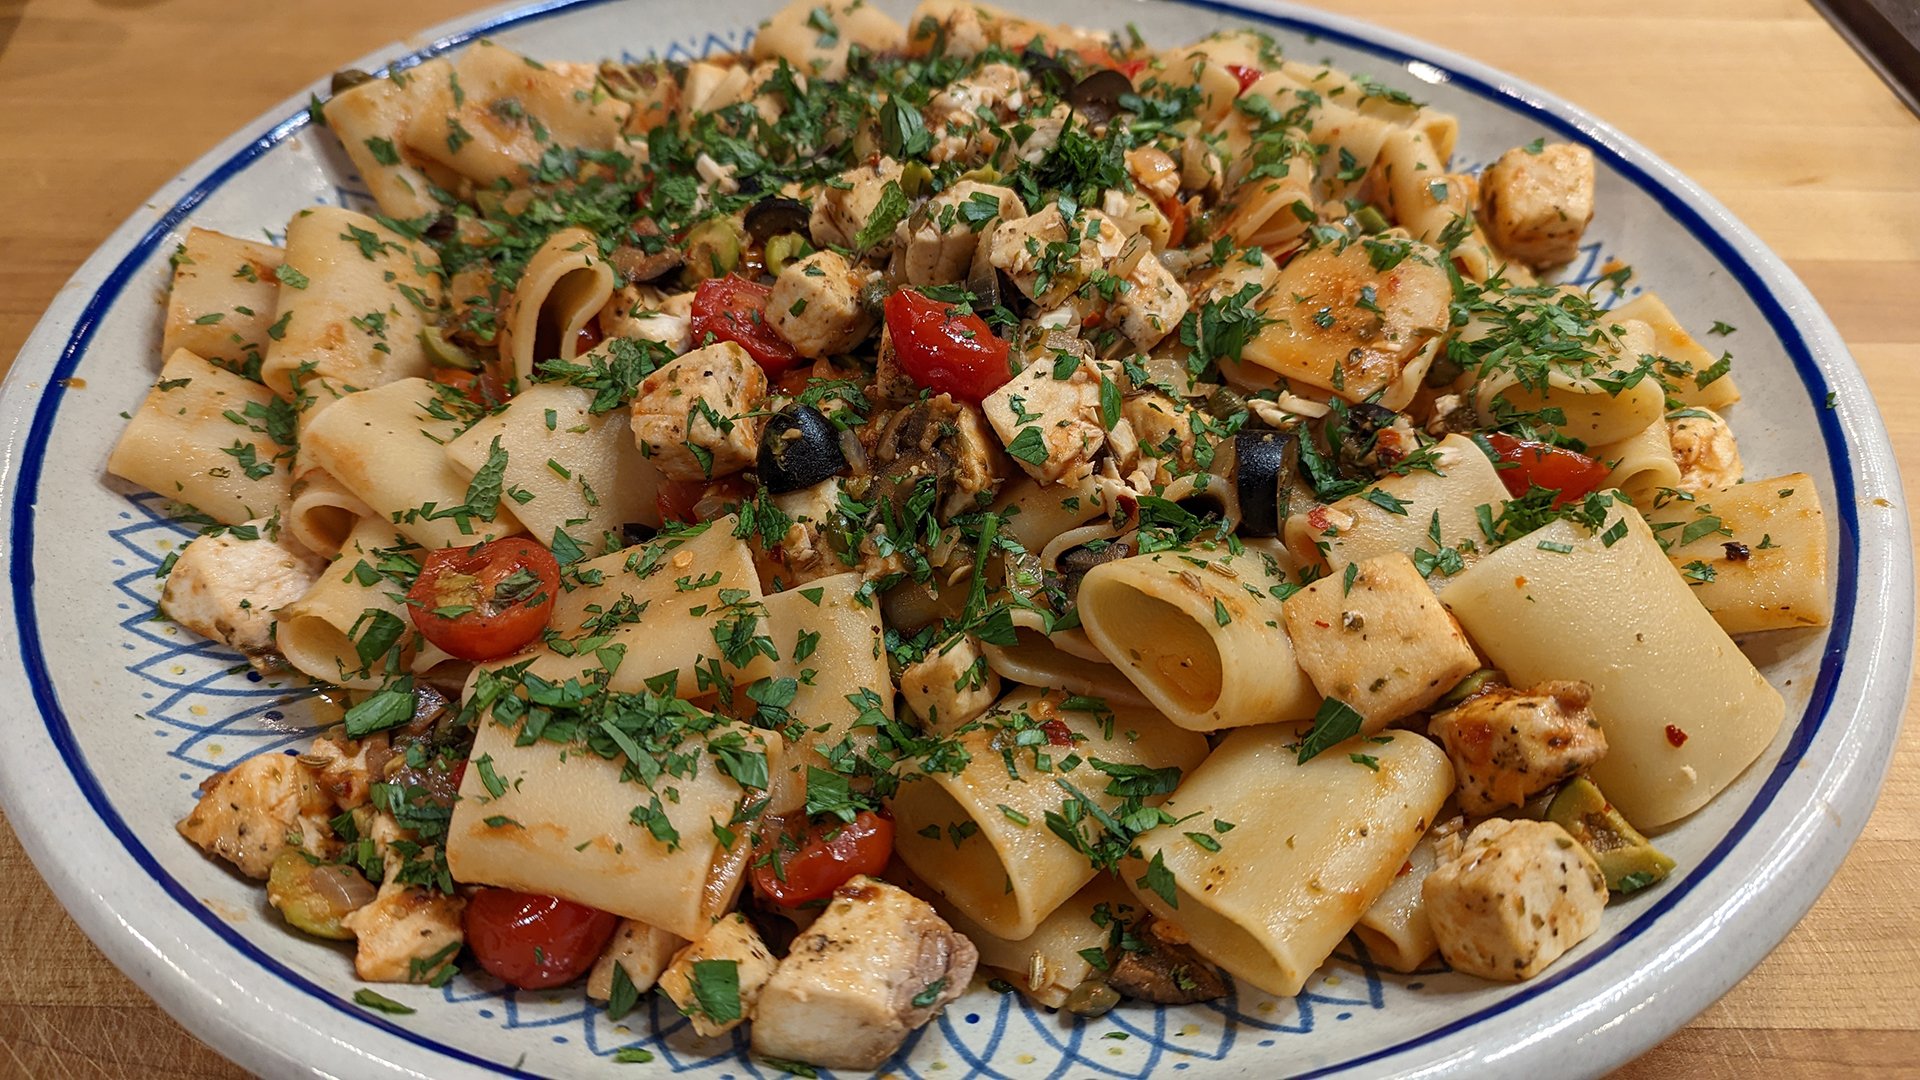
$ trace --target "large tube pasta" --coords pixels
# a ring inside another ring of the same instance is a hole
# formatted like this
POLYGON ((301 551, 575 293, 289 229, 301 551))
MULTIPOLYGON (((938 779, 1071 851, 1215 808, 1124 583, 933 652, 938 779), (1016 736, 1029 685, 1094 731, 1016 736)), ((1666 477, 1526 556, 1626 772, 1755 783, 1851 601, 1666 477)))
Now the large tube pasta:
POLYGON ((1021 475, 1006 485, 990 509, 1001 518, 999 530, 1017 540, 1028 551, 1038 554, 1056 535, 1104 515, 1111 507, 1096 477, 1089 475, 1071 483, 1042 485, 1028 477, 1021 475))
POLYGON ((382 655, 361 656, 356 645, 379 620, 398 620, 402 630, 399 640, 403 665, 413 656, 419 644, 406 606, 394 597, 402 592, 395 582, 376 571, 386 552, 419 554, 388 522, 368 517, 357 524, 340 549, 337 557, 319 576, 305 594, 277 612, 275 636, 279 649, 293 667, 318 680, 357 689, 379 688, 391 673, 382 655))
POLYGON ((1294 380, 1332 392, 1349 401, 1363 401, 1402 382, 1402 375, 1417 363, 1431 360, 1430 343, 1446 329, 1451 288, 1437 252, 1418 244, 1401 260, 1387 269, 1375 269, 1362 244, 1337 250, 1331 246, 1305 251, 1287 264, 1274 288, 1261 301, 1262 314, 1270 320, 1243 349, 1243 359, 1294 380))
POLYGON ((597 89, 597 65, 574 62, 531 62, 527 57, 483 39, 462 51, 447 74, 428 83, 432 93, 419 96, 404 134, 411 150, 473 181, 476 186, 527 183, 529 170, 550 146, 612 150, 629 112, 626 103, 597 89))
POLYGON ((183 347, 204 358, 222 362, 240 371, 260 371, 277 305, 277 271, 285 255, 279 247, 193 227, 176 253, 160 355, 170 357, 183 347))
POLYGON ((499 337, 500 353, 523 383, 530 380, 538 363, 554 359, 572 361, 578 353, 580 331, 591 325, 618 285, 614 270, 601 256, 597 240, 584 229, 568 228, 554 233, 529 260, 506 305, 499 337))
POLYGON ((406 143, 405 133, 412 117, 435 99, 446 86, 451 63, 437 58, 384 78, 372 79, 333 95, 323 109, 328 126, 336 135, 384 215, 400 220, 438 214, 443 208, 434 195, 434 183, 422 168, 420 154, 406 143))
MULTIPOLYGON (((1602 316, 1600 338, 1593 343, 1592 357, 1587 360, 1549 363, 1543 373, 1522 375, 1515 367, 1505 367, 1477 381, 1472 390, 1474 406, 1483 417, 1497 415, 1496 398, 1518 410, 1528 412, 1559 410, 1564 421, 1553 425, 1564 434, 1595 446, 1616 443, 1641 433, 1665 415, 1665 392, 1660 382, 1641 368, 1641 357, 1651 355, 1653 341, 1651 329, 1636 320, 1617 320, 1602 316)), ((1471 327, 1462 336, 1468 336, 1481 328, 1471 327)))
POLYGON ((1419 240, 1436 245, 1458 219, 1470 217, 1470 191, 1463 179, 1447 174, 1438 149, 1424 131, 1408 128, 1388 130, 1378 154, 1376 190, 1393 219, 1419 240))
POLYGON ((1827 533, 1817 487, 1807 474, 1796 473, 1767 480, 1741 483, 1698 493, 1693 501, 1676 500, 1649 512, 1648 520, 1668 544, 1667 558, 1686 575, 1692 593, 1728 634, 1827 624, 1831 605, 1826 553, 1827 533))
POLYGON ((1311 717, 1322 699, 1296 661, 1280 625, 1282 606, 1275 593, 1286 582, 1275 561, 1250 551, 1232 552, 1224 545, 1214 549, 1199 548, 1165 551, 1103 563, 1086 573, 1077 601, 1088 637, 1164 715, 1184 729, 1203 731, 1311 717))
POLYGON ((1420 551, 1436 557, 1449 550, 1455 554, 1436 559, 1427 580, 1437 591, 1446 588, 1452 573, 1477 559, 1485 545, 1478 518, 1479 507, 1487 506, 1497 513, 1509 495, 1491 459, 1470 438, 1453 433, 1430 449, 1432 468, 1411 468, 1403 475, 1383 475, 1368 490, 1288 518, 1284 531, 1289 552, 1306 564, 1324 564, 1337 571, 1352 563, 1398 550, 1411 556, 1420 551))
POLYGON ((1086 856, 1045 825, 1046 814, 1059 812, 1071 786, 1105 811, 1122 801, 1105 790, 1109 779, 1086 760, 1184 770, 1197 765, 1207 752, 1203 737, 1174 727, 1150 711, 1119 709, 1110 714, 1066 708, 1063 696, 1024 688, 1011 694, 973 728, 957 738, 971 758, 958 773, 934 772, 902 785, 894 800, 896 849, 902 860, 950 902, 991 933, 1016 941, 1032 935, 1044 919, 1096 875, 1086 856), (1065 725, 1075 740, 1070 749, 1042 738, 1037 745, 999 746, 1051 720, 1065 725), (1069 754, 1077 758, 1071 771, 1064 768, 1069 754))
MULTIPOLYGON (((747 828, 735 828, 731 845, 723 845, 715 827, 733 820, 746 791, 707 755, 700 735, 689 734, 685 750, 697 759, 687 775, 661 774, 653 788, 622 779, 623 759, 610 760, 583 748, 536 740, 518 745, 519 728, 482 718, 449 828, 445 855, 456 880, 557 896, 655 926, 687 939, 698 938, 713 919, 731 909, 741 886, 750 842, 747 828), (668 828, 643 826, 635 810, 649 807, 664 815, 668 828)), ((779 734, 726 724, 712 734, 737 732, 746 739, 747 753, 765 754, 769 773, 779 771, 783 748, 779 734)))
POLYGON ((1028 612, 1014 612, 1014 640, 1012 644, 985 642, 981 647, 991 669, 1008 681, 1029 686, 1058 688, 1073 694, 1099 698, 1117 706, 1148 708, 1149 701, 1132 682, 1110 663, 1091 660, 1062 649, 1057 641, 1032 625, 1022 625, 1028 612))
POLYGON ((1148 910, 1181 926, 1201 955, 1262 990, 1283 996, 1294 995, 1389 886, 1453 789, 1453 772, 1443 751, 1419 734, 1398 730, 1383 739, 1342 743, 1300 764, 1297 728, 1281 725, 1231 732, 1163 807, 1170 815, 1195 822, 1159 827, 1139 838, 1141 857, 1122 865, 1122 878, 1148 910), (1215 819, 1235 827, 1218 837, 1218 851, 1196 844, 1183 834, 1215 819), (1177 907, 1152 887, 1154 863, 1170 872, 1177 907))
POLYGON ((447 459, 469 479, 487 464, 496 438, 507 456, 502 481, 515 517, 542 543, 552 544, 555 534, 562 531, 588 550, 602 550, 604 538, 612 537, 611 547, 620 547, 620 528, 626 523, 660 524, 656 497, 661 479, 657 468, 642 456, 630 430, 627 409, 592 414, 592 390, 543 382, 523 389, 500 411, 482 419, 446 445, 447 459))
POLYGON ((440 396, 446 389, 421 378, 409 378, 343 397, 315 418, 302 434, 302 461, 327 472, 384 519, 389 520, 408 538, 429 548, 465 545, 522 531, 516 518, 500 501, 502 488, 494 487, 485 506, 469 506, 470 479, 450 462, 445 448, 461 427, 440 396))
POLYGON ((1088 957, 1088 953, 1105 954, 1115 933, 1136 907, 1133 897, 1114 877, 1103 872, 1042 920, 1031 934, 1021 939, 1003 938, 989 932, 942 898, 935 901, 939 914, 979 949, 980 964, 995 969, 1031 999, 1048 1008, 1061 1008, 1069 994, 1082 983, 1101 974, 1088 957))
POLYGON ((861 599, 862 574, 851 572, 821 579, 764 598, 769 630, 780 658, 773 663, 772 679, 793 679, 793 697, 783 708, 792 721, 806 729, 795 738, 791 761, 803 772, 807 764, 825 766, 823 753, 846 741, 857 748, 871 741, 871 728, 856 726, 863 720, 893 720, 895 704, 877 601, 861 599))
POLYGON ((1167 50, 1164 54, 1164 64, 1156 77, 1169 87, 1195 86, 1199 96, 1194 105, 1195 116, 1205 125, 1216 124, 1227 118, 1242 91, 1242 86, 1230 67, 1257 69, 1264 65, 1263 55, 1269 48, 1260 34, 1250 30, 1223 30, 1183 48, 1167 50))
POLYGON ((691 536, 673 535, 574 564, 568 575, 577 582, 556 598, 551 626, 561 640, 536 649, 530 671, 547 679, 566 679, 603 666, 611 668, 607 686, 618 693, 646 690, 690 698, 748 683, 773 673, 773 656, 783 647, 772 634, 750 550, 731 534, 737 519, 726 516, 691 536), (617 664, 573 646, 580 639, 597 639, 621 651, 617 664))
POLYGON ((809 78, 836 80, 845 78, 850 49, 857 45, 870 54, 883 55, 904 50, 907 30, 896 20, 866 0, 827 0, 816 7, 789 3, 761 24, 751 43, 749 56, 756 60, 782 59, 809 78), (823 35, 818 28, 823 17, 836 31, 823 35))
POLYGON ((1644 511, 1656 506, 1660 490, 1676 488, 1682 476, 1673 452, 1667 421, 1663 417, 1639 433, 1619 442, 1591 448, 1589 454, 1612 467, 1601 486, 1621 491, 1644 511))
POLYGON ((1365 947, 1371 960, 1389 969, 1404 973, 1416 970, 1437 951, 1437 939, 1426 913, 1423 892, 1424 881, 1437 864, 1435 847, 1431 833, 1417 844, 1392 881, 1354 927, 1353 933, 1365 947))
POLYGON ((1455 581, 1442 598, 1494 666, 1521 687, 1549 680, 1581 680, 1592 686, 1592 710, 1606 734, 1608 753, 1590 772, 1625 817, 1643 827, 1660 827, 1688 815, 1727 786, 1768 747, 1784 716, 1785 702, 1694 597, 1638 512, 1621 502, 1597 533, 1563 520, 1545 526, 1483 558, 1455 581))
POLYGON ((1443 165, 1450 159, 1458 134, 1458 122, 1455 117, 1411 101, 1403 96, 1330 67, 1290 60, 1281 62, 1280 71, 1296 82, 1362 115, 1381 119, 1398 126, 1411 128, 1426 135, 1439 163, 1443 165))
POLYGON ((1613 319, 1632 319, 1646 324, 1653 333, 1653 353, 1672 364, 1661 368, 1661 373, 1671 385, 1674 396, 1687 405, 1719 410, 1739 400, 1741 396, 1732 376, 1722 369, 1717 378, 1713 370, 1720 361, 1680 325, 1676 316, 1657 295, 1650 291, 1608 312, 1613 319))
POLYGON ((438 255, 427 245, 413 242, 367 216, 336 207, 320 206, 298 212, 289 222, 274 321, 261 373, 263 381, 283 398, 302 399, 303 408, 327 407, 335 396, 314 386, 321 382, 336 392, 371 388, 403 378, 426 375, 431 367, 420 336, 428 315, 437 309, 441 293, 438 255))
POLYGON ((360 520, 372 516, 374 511, 322 468, 300 468, 292 487, 285 526, 295 539, 313 553, 329 558, 338 553, 360 520))
POLYGON ((275 513, 285 503, 291 481, 285 448, 267 435, 276 402, 268 390, 183 349, 170 355, 157 382, 125 428, 106 465, 110 473, 195 508, 224 524, 235 525, 275 513))

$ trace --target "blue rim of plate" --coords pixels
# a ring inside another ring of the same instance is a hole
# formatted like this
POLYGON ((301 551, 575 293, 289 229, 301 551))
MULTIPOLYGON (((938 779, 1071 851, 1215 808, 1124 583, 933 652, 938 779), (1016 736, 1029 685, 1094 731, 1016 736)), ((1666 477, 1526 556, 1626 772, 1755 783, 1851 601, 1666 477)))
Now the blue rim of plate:
MULTIPOLYGON (((1859 524, 1851 455, 1836 411, 1826 406, 1830 387, 1799 328, 1754 265, 1690 203, 1608 140, 1511 86, 1502 86, 1345 30, 1305 18, 1245 8, 1225 0, 1169 0, 1339 43, 1398 65, 1421 64, 1475 95, 1525 115, 1557 134, 1586 145, 1612 169, 1653 199, 1728 271, 1765 318, 1810 395, 1834 480, 1833 499, 1838 517, 1838 592, 1824 655, 1809 700, 1776 765, 1728 834, 1678 883, 1658 894, 1636 918, 1593 952, 1485 1008, 1345 1061, 1295 1075, 1295 1080, 1325 1077, 1387 1058, 1468 1028, 1525 1004, 1595 966, 1644 933, 1698 884, 1744 839, 1795 769, 1830 712, 1856 606, 1859 524)), ((304 111, 277 124, 230 156, 161 215, 87 300, 33 412, 10 510, 13 549, 9 577, 24 670, 47 732, 88 803, 136 863, 178 903, 229 946, 293 987, 347 1016, 426 1050, 499 1075, 540 1079, 538 1074, 493 1062, 369 1013, 286 966, 235 931, 166 871, 130 830, 88 765, 54 690, 41 643, 33 597, 34 509, 47 441, 69 377, 84 357, 96 328, 132 278, 199 204, 257 159, 311 123, 304 111)), ((388 68, 407 68, 486 34, 601 5, 613 0, 548 0, 481 22, 393 60, 388 68)))

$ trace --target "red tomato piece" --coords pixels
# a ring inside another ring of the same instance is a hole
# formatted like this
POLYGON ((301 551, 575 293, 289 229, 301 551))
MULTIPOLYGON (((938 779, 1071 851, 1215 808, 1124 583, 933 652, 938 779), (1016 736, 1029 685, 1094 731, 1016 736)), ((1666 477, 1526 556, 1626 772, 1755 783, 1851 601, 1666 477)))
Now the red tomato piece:
POLYGON ((576 334, 576 355, 584 354, 592 349, 602 342, 605 336, 597 321, 593 321, 582 327, 576 334))
POLYGON ((1243 93, 1263 76, 1264 72, 1259 68, 1243 65, 1226 65, 1227 70, 1235 77, 1239 85, 1239 92, 1243 93))
POLYGON ((792 347, 776 333, 764 316, 771 288, 733 275, 702 281, 696 290, 690 322, 691 338, 696 347, 710 334, 717 340, 732 341, 744 348, 770 375, 777 375, 799 364, 799 357, 792 347))
POLYGON ((490 366, 479 371, 472 371, 458 368, 436 367, 431 372, 431 380, 456 389, 471 402, 490 408, 503 404, 511 397, 490 366))
POLYGON ((705 490, 705 483, 698 481, 685 481, 663 480, 656 493, 656 507, 664 520, 669 522, 692 523, 696 521, 695 507, 705 490))
POLYGON ((1131 81, 1138 82, 1139 75, 1148 67, 1150 61, 1145 58, 1137 58, 1119 62, 1113 65, 1131 81))
POLYGON ((511 654, 534 640, 547 627, 559 586, 558 563, 542 545, 521 537, 509 537, 462 548, 448 548, 430 552, 423 561, 422 569, 408 595, 408 607, 415 626, 435 645, 459 658, 480 662, 511 654))
POLYGON ((893 849, 894 825, 890 817, 871 811, 860 811, 851 823, 832 818, 822 822, 792 824, 766 835, 756 849, 751 881, 758 895, 782 906, 793 907, 830 896, 838 887, 859 874, 876 875, 884 870, 893 849))
POLYGON ((1559 492, 1553 502, 1556 507, 1580 499, 1597 488, 1611 472, 1604 464, 1587 455, 1539 441, 1525 440, 1496 431, 1485 436, 1503 463, 1512 463, 1512 467, 1499 469, 1500 475, 1509 492, 1517 498, 1535 486, 1559 492))
POLYGON ((570 983, 589 971, 618 926, 617 915, 554 897, 484 887, 471 898, 464 916, 466 942, 483 968, 506 983, 524 989, 545 989, 570 983))
POLYGON ((1059 746, 1073 746, 1073 735, 1071 729, 1062 721, 1056 718, 1047 720, 1041 723, 1040 727, 1047 735, 1049 744, 1059 746))
POLYGON ((976 404, 1010 379, 1008 343, 994 335, 985 320, 974 313, 961 314, 953 305, 942 303, 916 290, 902 289, 891 294, 885 304, 885 319, 900 368, 919 385, 976 404))

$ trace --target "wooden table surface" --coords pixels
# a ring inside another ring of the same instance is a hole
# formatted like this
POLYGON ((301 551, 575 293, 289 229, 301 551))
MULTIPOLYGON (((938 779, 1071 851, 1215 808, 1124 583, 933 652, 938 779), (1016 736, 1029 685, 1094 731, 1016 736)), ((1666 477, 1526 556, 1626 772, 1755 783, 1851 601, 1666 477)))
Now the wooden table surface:
MULTIPOLYGON (((1708 188, 1792 265, 1838 324, 1874 390, 1909 478, 1920 477, 1920 125, 1804 0, 1564 0, 1544 6, 1500 0, 1321 0, 1321 5, 1377 22, 1475 57, 1559 93, 1620 127, 1708 188)), ((242 5, 213 0, 0 0, 0 281, 0 370, 4 370, 58 287, 106 235, 160 184, 233 130, 337 65, 476 6, 475 0, 360 0, 242 5)), ((1626 1077, 1920 1076, 1920 726, 1909 716, 1878 810, 1830 888, 1792 936, 1720 1002, 1620 1075, 1626 1077)), ((242 1074, 177 1026, 83 937, 45 888, 4 823, 0 823, 0 1077, 224 1077, 242 1074)))

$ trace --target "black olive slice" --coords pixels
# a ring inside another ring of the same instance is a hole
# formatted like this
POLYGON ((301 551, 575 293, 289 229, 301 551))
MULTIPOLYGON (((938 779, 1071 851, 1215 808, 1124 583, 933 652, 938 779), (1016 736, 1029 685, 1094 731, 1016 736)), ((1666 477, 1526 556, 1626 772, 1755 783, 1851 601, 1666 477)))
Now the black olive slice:
POLYGON ((819 410, 803 404, 796 404, 769 419, 761 440, 757 460, 757 472, 765 488, 774 495, 807 489, 848 469, 837 429, 819 410))
POLYGON ((1102 122, 1123 111, 1120 100, 1123 95, 1135 93, 1133 83, 1122 73, 1113 69, 1102 69, 1086 76, 1074 85, 1067 94, 1068 102, 1095 123, 1102 122))
POLYGON ((1056 57, 1038 48, 1029 47, 1021 56, 1021 64, 1034 81, 1047 92, 1057 96, 1065 96, 1073 86, 1074 80, 1067 66, 1056 57))
POLYGON ((1298 479, 1299 448, 1296 436, 1292 433, 1268 430, 1243 430, 1235 435, 1235 481, 1241 516, 1239 531, 1248 536, 1274 537, 1279 535, 1281 524, 1289 514, 1292 494, 1298 479))
POLYGON ((762 246, 772 237, 785 233, 808 234, 811 212, 807 205, 795 199, 777 195, 770 195, 758 201, 744 213, 744 226, 751 237, 762 246))

